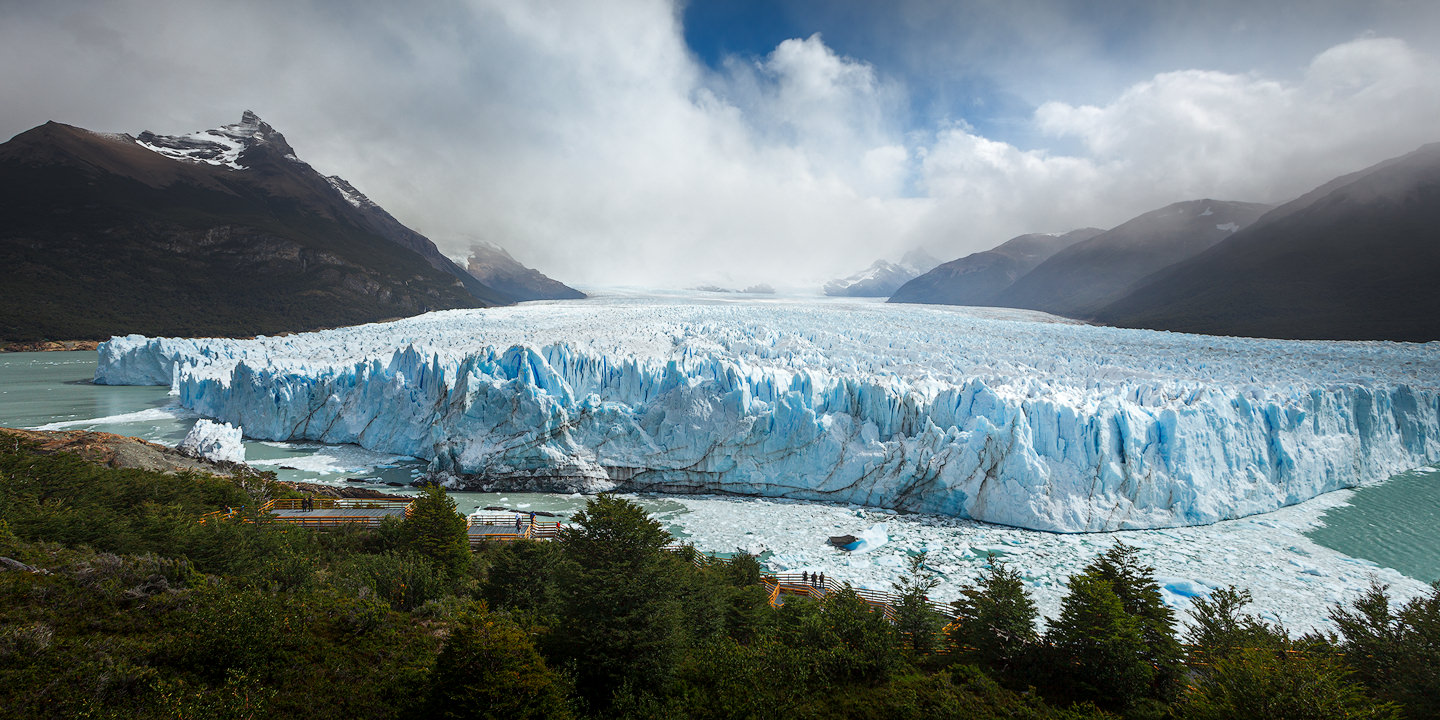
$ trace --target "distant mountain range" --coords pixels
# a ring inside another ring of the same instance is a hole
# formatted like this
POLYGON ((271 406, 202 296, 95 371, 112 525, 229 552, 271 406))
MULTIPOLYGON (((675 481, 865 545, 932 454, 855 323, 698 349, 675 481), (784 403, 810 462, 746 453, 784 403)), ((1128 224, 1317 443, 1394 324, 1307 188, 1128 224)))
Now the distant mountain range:
POLYGON ((842 279, 831 280, 823 286, 824 293, 829 296, 866 297, 888 297, 907 282, 935 267, 940 261, 921 249, 915 249, 905 254, 897 264, 883 259, 878 260, 867 269, 842 279))
POLYGON ((155 335, 249 335, 353 324, 447 308, 483 307, 512 301, 448 260, 428 239, 406 227, 340 177, 326 177, 301 161, 280 133, 248 110, 236 124, 180 136, 104 134, 52 122, 18 135, 0 147, 0 268, 5 300, 0 306, 0 340, 93 339, 134 332, 155 335))
POLYGON ((466 267, 468 273, 486 285, 517 301, 572 299, 583 299, 587 295, 518 262, 505 249, 490 243, 474 243, 471 248, 466 267))
POLYGON ((890 302, 966 305, 995 305, 1000 293, 1012 285, 1015 281, 1058 252, 1104 232, 1093 227, 1062 234, 1029 234, 1016 237, 991 250, 975 253, 941 265, 905 283, 890 296, 890 302))
POLYGON ((1148 277, 1129 293, 1093 313, 1093 319, 1110 324, 1201 333, 1303 339, 1381 339, 1422 342, 1440 339, 1440 147, 1438 143, 1335 180, 1269 212, 1254 223, 1207 250, 1148 277))
POLYGON ((1378 339, 1424 341, 1440 339, 1440 143, 1329 182, 1295 200, 1277 207, 1241 202, 1198 200, 1178 203, 1142 215, 1103 233, 1085 229, 1044 241, 1047 236, 1020 236, 994 249, 946 263, 898 288, 889 301, 1018 307, 1114 325, 1212 334, 1302 339, 1378 339), (1053 253, 1027 270, 1013 259, 1018 248, 1037 249, 1027 257, 1053 253))

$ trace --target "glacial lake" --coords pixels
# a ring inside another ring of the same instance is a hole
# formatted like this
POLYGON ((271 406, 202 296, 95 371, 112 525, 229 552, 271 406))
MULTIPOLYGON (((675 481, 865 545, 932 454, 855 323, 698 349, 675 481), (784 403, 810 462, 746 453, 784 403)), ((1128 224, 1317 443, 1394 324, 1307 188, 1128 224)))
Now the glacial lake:
MULTIPOLYGON (((898 514, 877 509, 776 500, 652 495, 635 498, 681 538, 708 552, 757 551, 774 570, 816 570, 863 587, 887 590, 911 554, 926 550, 944 583, 933 596, 940 601, 952 600, 994 552, 1022 570, 1044 616, 1056 613, 1067 575, 1118 540, 1135 545, 1156 569, 1168 603, 1183 611, 1191 597, 1230 583, 1251 589, 1263 614, 1284 622, 1293 632, 1326 625, 1326 608, 1354 597, 1374 578, 1393 586, 1398 597, 1414 596, 1440 574, 1440 471, 1420 469, 1359 490, 1335 492, 1280 511, 1204 527, 1062 535, 932 516, 898 514), (866 555, 850 555, 824 545, 829 534, 856 534, 883 522, 891 541, 866 555)), ((165 387, 101 386, 91 383, 98 354, 96 352, 0 353, 0 426, 54 429, 89 429, 135 436, 169 445, 177 444, 193 424, 196 416, 175 407, 165 387)), ((423 473, 424 462, 346 446, 246 441, 247 461, 284 479, 342 485, 349 478, 367 478, 366 485, 403 493, 414 492, 388 484, 406 484, 423 473)), ((464 513, 492 505, 569 515, 584 506, 580 495, 462 492, 453 494, 464 513)))

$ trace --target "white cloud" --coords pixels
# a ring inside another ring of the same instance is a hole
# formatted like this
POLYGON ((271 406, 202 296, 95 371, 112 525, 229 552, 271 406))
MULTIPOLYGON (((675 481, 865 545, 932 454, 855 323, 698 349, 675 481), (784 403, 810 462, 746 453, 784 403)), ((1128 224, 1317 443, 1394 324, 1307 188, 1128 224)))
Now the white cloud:
POLYGON ((563 280, 590 284, 821 281, 922 243, 953 256, 992 246, 1015 234, 1115 223, 1167 203, 1203 195, 1280 201, 1328 179, 1435 139, 1440 96, 1434 58, 1396 39, 1361 39, 1326 50, 1295 81, 1193 69, 1157 74, 1099 105, 1046 102, 1026 122, 1035 130, 1080 149, 1070 155, 1016 147, 960 123, 934 128, 907 128, 907 88, 863 60, 838 54, 817 35, 784 41, 763 58, 733 58, 718 71, 707 70, 688 52, 674 5, 660 0, 597 3, 454 1, 429 4, 425 12, 389 4, 167 2, 125 0, 105 3, 46 3, 17 10, 0 29, 0 84, 8 88, 0 125, 16 133, 49 118, 106 131, 186 131, 232 121, 250 107, 285 133, 302 157, 324 172, 339 174, 454 255, 473 237, 491 240, 563 280))
POLYGON ((1264 202, 1284 202, 1332 178, 1440 139, 1440 73, 1435 59, 1395 39, 1361 39, 1328 49, 1314 58, 1300 82, 1289 84, 1255 75, 1189 70, 1162 73, 1130 87, 1105 106, 1073 106, 1056 100, 1039 106, 1034 115, 1035 126, 1054 137, 1079 139, 1085 152, 1070 156, 1022 150, 957 128, 940 132, 924 163, 924 184, 938 206, 922 227, 930 239, 962 227, 998 238, 1025 231, 1063 230, 1084 225, 1111 226, 1137 214, 1176 201, 1206 197, 1264 202))

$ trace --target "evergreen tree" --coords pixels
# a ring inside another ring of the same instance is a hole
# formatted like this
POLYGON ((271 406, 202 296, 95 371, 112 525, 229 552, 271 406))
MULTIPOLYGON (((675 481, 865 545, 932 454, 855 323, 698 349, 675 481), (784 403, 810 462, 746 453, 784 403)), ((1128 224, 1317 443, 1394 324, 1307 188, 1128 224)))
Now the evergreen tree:
POLYGON ((1193 597, 1190 614, 1194 623, 1188 631, 1188 638, 1197 660, 1209 663, 1222 659, 1238 649, 1249 648, 1281 648, 1288 644, 1288 639, 1282 629, 1241 611, 1252 601, 1251 592, 1230 587, 1213 590, 1208 597, 1193 597))
POLYGON ((1051 670, 1066 682, 1077 697, 1110 707, 1128 707, 1148 694, 1155 672, 1149 660, 1141 623, 1127 611, 1109 580, 1094 573, 1086 572, 1071 577, 1068 582, 1069 593, 1062 601, 1062 610, 1059 619, 1051 623, 1047 637, 1055 652, 1051 670))
POLYGON ((561 581, 562 616, 549 644, 557 656, 573 663, 577 692, 597 710, 608 706, 617 687, 654 689, 663 694, 673 674, 684 639, 678 595, 679 564, 660 550, 672 537, 637 504, 605 493, 590 500, 583 511, 574 516, 561 544, 567 561, 561 581))
POLYGON ((874 685, 886 682, 899 663, 896 630, 880 611, 867 603, 847 585, 840 590, 829 593, 821 603, 822 617, 825 624, 824 640, 829 646, 827 674, 833 679, 845 682, 864 682, 874 685))
POLYGON ((565 557, 560 543, 522 539, 503 544, 491 552, 488 572, 481 589, 484 597, 494 608, 535 614, 541 616, 552 616, 557 613, 560 600, 558 583, 565 557))
POLYGON ((928 553, 923 552, 909 558, 909 573, 899 578, 892 585, 894 592, 901 597, 895 608, 895 628, 905 640, 911 651, 919 653, 934 652, 937 636, 945 624, 943 618, 930 605, 928 595, 941 583, 925 566, 928 553))
POLYGON ((430 485, 410 506, 410 513, 402 525, 400 535, 404 547, 426 557, 452 579, 461 576, 469 565, 471 558, 466 519, 457 513, 454 500, 439 485, 430 485))
POLYGON ((504 616, 485 611, 483 607, 461 614, 434 663, 426 712, 428 717, 494 720, 517 720, 548 718, 562 720, 570 716, 561 683, 536 651, 530 640, 520 628, 504 616))
POLYGON ((1152 691, 1153 696, 1167 701, 1175 697, 1183 671, 1182 666, 1183 651, 1175 637, 1173 611, 1165 604, 1158 585, 1153 578, 1154 570, 1140 561, 1137 548, 1117 542, 1105 553, 1084 570, 1109 582, 1125 610, 1139 625, 1145 644, 1145 659, 1155 670, 1152 691))
POLYGON ((1034 625, 1039 612, 1026 590, 1020 574, 991 554, 988 567, 975 585, 961 588, 961 597, 951 604, 957 616, 947 635, 951 645, 987 666, 1004 674, 1010 674, 1018 660, 1034 647, 1039 637, 1034 625))

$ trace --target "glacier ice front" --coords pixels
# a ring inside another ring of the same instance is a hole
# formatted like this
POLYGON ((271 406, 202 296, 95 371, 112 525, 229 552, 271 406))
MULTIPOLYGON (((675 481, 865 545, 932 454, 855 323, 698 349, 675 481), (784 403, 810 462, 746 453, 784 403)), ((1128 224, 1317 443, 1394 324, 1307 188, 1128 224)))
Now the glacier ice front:
POLYGON ((243 426, 251 438, 354 443, 376 451, 421 457, 460 487, 559 491, 624 489, 787 497, 950 515, 1049 531, 1096 531, 1204 524, 1270 510, 1440 459, 1440 344, 1275 341, 1201 336, 1086 326, 1024 311, 827 301, 612 297, 565 303, 439 312, 395 322, 257 340, 116 338, 102 345, 96 383, 171 385, 181 404, 205 416, 243 426))

